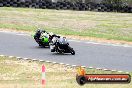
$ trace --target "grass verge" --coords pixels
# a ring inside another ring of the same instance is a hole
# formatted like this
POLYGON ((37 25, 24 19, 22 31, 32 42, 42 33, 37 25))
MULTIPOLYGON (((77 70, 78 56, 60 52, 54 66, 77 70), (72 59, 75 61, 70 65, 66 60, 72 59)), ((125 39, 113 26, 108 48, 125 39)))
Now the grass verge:
MULTIPOLYGON (((45 88, 80 88, 115 88, 119 88, 117 87, 124 88, 130 88, 131 85, 132 87, 132 83, 128 84, 87 84, 83 86, 81 86, 77 84, 75 79, 76 75, 76 68, 66 66, 62 65, 49 63, 43 62, 34 61, 30 60, 19 60, 15 58, 1 57, 0 58, 0 88, 43 88, 43 86, 41 84, 41 68, 42 64, 45 64, 46 68, 46 86, 45 88)), ((90 74, 111 74, 115 73, 116 74, 117 72, 106 71, 91 69, 87 69, 87 73, 90 74)), ((132 76, 132 73, 130 73, 131 74, 132 76)))
POLYGON ((21 8, 2 7, 0 9, 1 12, 0 17, 0 28, 11 29, 17 30, 30 31, 30 32, 36 30, 36 28, 43 28, 51 32, 51 31, 58 34, 67 35, 71 35, 87 37, 88 36, 89 37, 104 38, 110 40, 112 39, 117 40, 122 40, 130 42, 132 42, 132 14, 128 13, 117 13, 111 12, 113 13, 101 12, 97 12, 81 11, 77 11, 59 10, 54 10, 40 9, 22 8, 21 8))

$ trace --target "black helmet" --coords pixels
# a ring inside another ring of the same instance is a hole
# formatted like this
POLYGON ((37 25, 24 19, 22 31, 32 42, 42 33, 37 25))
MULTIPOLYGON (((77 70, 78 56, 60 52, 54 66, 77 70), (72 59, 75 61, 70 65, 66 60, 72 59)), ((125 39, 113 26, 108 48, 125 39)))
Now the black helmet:
POLYGON ((41 31, 45 33, 47 31, 43 30, 41 31))

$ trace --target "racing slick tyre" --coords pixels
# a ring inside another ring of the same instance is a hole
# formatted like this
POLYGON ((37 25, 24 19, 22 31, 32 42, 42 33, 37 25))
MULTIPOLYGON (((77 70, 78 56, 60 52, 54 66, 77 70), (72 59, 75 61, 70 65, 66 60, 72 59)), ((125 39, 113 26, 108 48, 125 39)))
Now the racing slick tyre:
POLYGON ((70 53, 73 55, 75 55, 75 51, 73 50, 74 49, 69 46, 70 53))
POLYGON ((72 48, 71 53, 73 55, 75 55, 75 52, 72 48))

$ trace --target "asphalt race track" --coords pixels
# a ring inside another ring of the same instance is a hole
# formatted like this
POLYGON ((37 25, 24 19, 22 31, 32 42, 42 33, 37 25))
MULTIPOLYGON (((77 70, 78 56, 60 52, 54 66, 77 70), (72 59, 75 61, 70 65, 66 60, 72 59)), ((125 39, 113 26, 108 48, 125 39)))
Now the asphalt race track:
POLYGON ((76 52, 76 55, 67 54, 63 54, 51 53, 49 49, 50 48, 42 48, 38 47, 38 45, 33 39, 31 36, 23 35, 24 34, 10 33, 0 32, 0 54, 7 55, 16 56, 20 57, 38 59, 52 61, 68 64, 75 65, 83 65, 88 67, 103 68, 119 70, 128 71, 132 71, 132 47, 115 46, 109 45, 98 44, 86 43, 89 41, 69 41, 70 45, 73 47, 76 52))

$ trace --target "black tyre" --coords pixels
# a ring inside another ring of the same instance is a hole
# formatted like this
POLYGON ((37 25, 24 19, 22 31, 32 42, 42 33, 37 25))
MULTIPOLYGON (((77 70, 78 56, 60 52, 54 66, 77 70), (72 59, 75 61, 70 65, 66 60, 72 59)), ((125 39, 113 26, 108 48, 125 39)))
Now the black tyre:
POLYGON ((74 49, 69 46, 70 53, 73 55, 75 55, 75 51, 73 50, 74 49))
POLYGON ((46 6, 42 6, 42 9, 46 9, 46 6))
POLYGON ((73 7, 70 7, 70 10, 73 10, 73 7))
POLYGON ((10 6, 13 6, 13 2, 10 2, 10 6))
POLYGON ((10 4, 6 4, 7 7, 10 7, 10 4))
POLYGON ((75 52, 72 48, 71 53, 73 55, 75 55, 75 52))
POLYGON ((33 4, 29 5, 30 8, 36 8, 36 3, 31 3, 33 4))
POLYGON ((3 7, 3 3, 0 3, 0 7, 3 7))
POLYGON ((70 5, 65 6, 68 8, 66 9, 70 9, 70 5))
POLYGON ((42 3, 38 3, 40 9, 41 7, 42 9, 42 3))
POLYGON ((63 7, 64 10, 67 10, 67 7, 63 7))
POLYGON ((60 10, 60 7, 56 7, 56 10, 60 10))
POLYGON ((79 85, 84 85, 86 82, 86 78, 83 76, 76 76, 76 80, 79 85))
POLYGON ((17 7, 17 4, 13 4, 13 7, 17 7))
POLYGON ((3 4, 3 6, 6 6, 7 4, 8 3, 4 1, 3 4))

